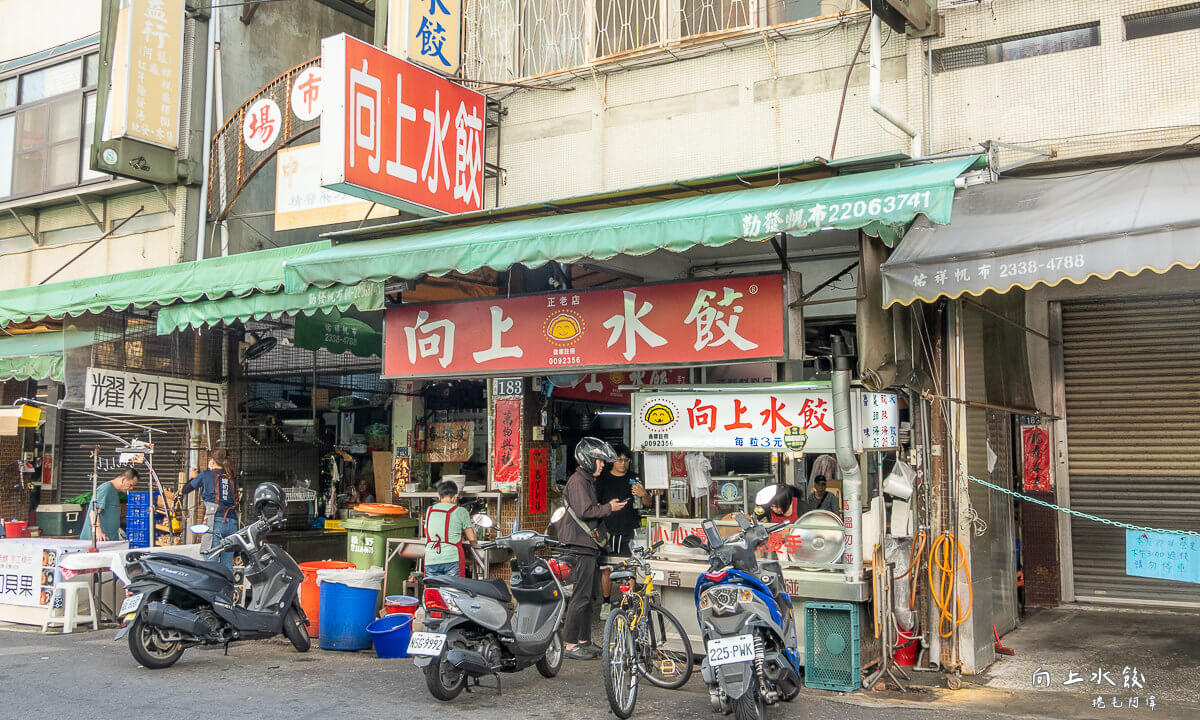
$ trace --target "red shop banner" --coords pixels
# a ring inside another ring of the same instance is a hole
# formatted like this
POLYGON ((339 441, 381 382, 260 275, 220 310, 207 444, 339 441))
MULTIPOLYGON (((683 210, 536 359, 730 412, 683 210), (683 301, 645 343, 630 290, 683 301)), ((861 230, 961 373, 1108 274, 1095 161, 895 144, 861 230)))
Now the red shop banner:
POLYGON ((495 401, 493 446, 493 490, 503 492, 515 492, 519 488, 521 476, 520 464, 522 453, 521 421, 522 399, 518 398, 499 398, 495 401))
POLYGON ((546 512, 547 508, 548 476, 548 448, 529 448, 529 478, 528 509, 529 514, 538 514, 546 512))
POLYGON ((322 40, 321 186, 424 216, 482 210, 485 96, 343 33, 322 40))
POLYGON ((781 274, 735 277, 617 289, 574 291, 542 295, 396 307, 386 310, 384 346, 384 377, 430 377, 501 372, 559 374, 628 365, 671 365, 758 360, 783 360, 785 353, 783 283, 781 274))
POLYGON ((688 369, 670 369, 623 372, 602 372, 565 376, 551 376, 556 388, 553 393, 554 398, 586 400, 596 402, 629 403, 632 391, 619 389, 624 386, 650 386, 685 385, 690 382, 690 374, 688 369))

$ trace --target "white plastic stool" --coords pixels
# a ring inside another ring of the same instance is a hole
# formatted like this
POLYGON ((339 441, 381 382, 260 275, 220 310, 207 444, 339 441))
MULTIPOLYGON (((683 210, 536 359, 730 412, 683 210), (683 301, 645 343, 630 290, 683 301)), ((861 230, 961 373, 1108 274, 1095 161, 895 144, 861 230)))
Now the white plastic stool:
POLYGON ((64 634, 73 632, 77 624, 91 623, 94 630, 99 630, 95 599, 91 592, 91 573, 76 576, 58 583, 57 588, 62 591, 62 615, 57 614, 52 603, 47 609, 47 614, 41 628, 42 632, 46 632, 50 626, 61 625, 64 634), (85 615, 78 612, 79 598, 81 591, 87 600, 88 609, 85 615))

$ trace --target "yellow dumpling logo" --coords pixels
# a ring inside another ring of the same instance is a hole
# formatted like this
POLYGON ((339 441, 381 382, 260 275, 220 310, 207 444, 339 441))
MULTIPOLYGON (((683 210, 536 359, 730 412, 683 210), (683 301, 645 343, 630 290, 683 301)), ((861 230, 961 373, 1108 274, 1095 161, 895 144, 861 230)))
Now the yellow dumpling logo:
POLYGON ((656 403, 648 408, 645 413, 645 420, 650 425, 658 427, 668 426, 675 421, 674 413, 667 405, 660 403, 656 403))
POLYGON ((577 337, 581 332, 580 324, 577 318, 570 314, 563 313, 556 316, 549 321, 546 331, 548 336, 553 340, 561 342, 567 342, 577 337))

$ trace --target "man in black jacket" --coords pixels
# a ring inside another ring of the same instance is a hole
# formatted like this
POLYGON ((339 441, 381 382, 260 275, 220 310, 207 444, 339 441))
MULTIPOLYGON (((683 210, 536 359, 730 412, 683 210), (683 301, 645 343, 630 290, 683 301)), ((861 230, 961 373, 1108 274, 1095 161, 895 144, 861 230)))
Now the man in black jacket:
POLYGON ((581 660, 593 659, 599 656, 601 649, 590 641, 593 610, 593 597, 598 576, 598 558, 605 541, 601 520, 625 507, 626 502, 614 499, 602 505, 597 501, 595 478, 601 473, 605 462, 613 462, 618 458, 609 444, 594 437, 584 437, 575 448, 575 458, 579 466, 568 480, 563 493, 568 513, 560 522, 559 539, 568 546, 574 591, 567 606, 563 631, 566 657, 581 660))

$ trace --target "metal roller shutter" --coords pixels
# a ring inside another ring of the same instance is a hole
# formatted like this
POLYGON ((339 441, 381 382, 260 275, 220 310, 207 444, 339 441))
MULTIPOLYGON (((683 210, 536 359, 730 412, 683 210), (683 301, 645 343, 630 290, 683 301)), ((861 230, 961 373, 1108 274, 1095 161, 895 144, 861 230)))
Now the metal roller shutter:
MULTIPOLYGON (((101 459, 109 468, 102 466, 99 472, 99 482, 105 482, 117 474, 111 467, 117 458, 110 452, 105 454, 105 448, 111 448, 112 442, 100 436, 80 434, 79 429, 86 428, 106 431, 124 438, 135 437, 139 430, 112 420, 98 418, 67 410, 59 416, 64 418, 62 443, 63 451, 61 470, 60 498, 69 498, 91 490, 92 461, 90 453, 97 439, 103 440, 101 459)), ((187 455, 187 420, 127 416, 122 419, 163 431, 154 433, 155 449, 153 460, 154 468, 164 486, 170 488, 176 484, 178 473, 186 469, 187 455)), ((138 467, 143 477, 138 489, 146 490, 148 480, 143 467, 138 467)))
MULTIPOLYGON (((1070 502, 1074 509, 1111 519, 1170 529, 1200 528, 1200 414, 1196 409, 1200 394, 1200 297, 1183 297, 1063 303, 1062 321, 1070 502)), ((1199 606, 1196 585, 1128 576, 1125 572, 1125 530, 1074 518, 1071 525, 1075 596, 1080 601, 1188 606, 1199 606)))

